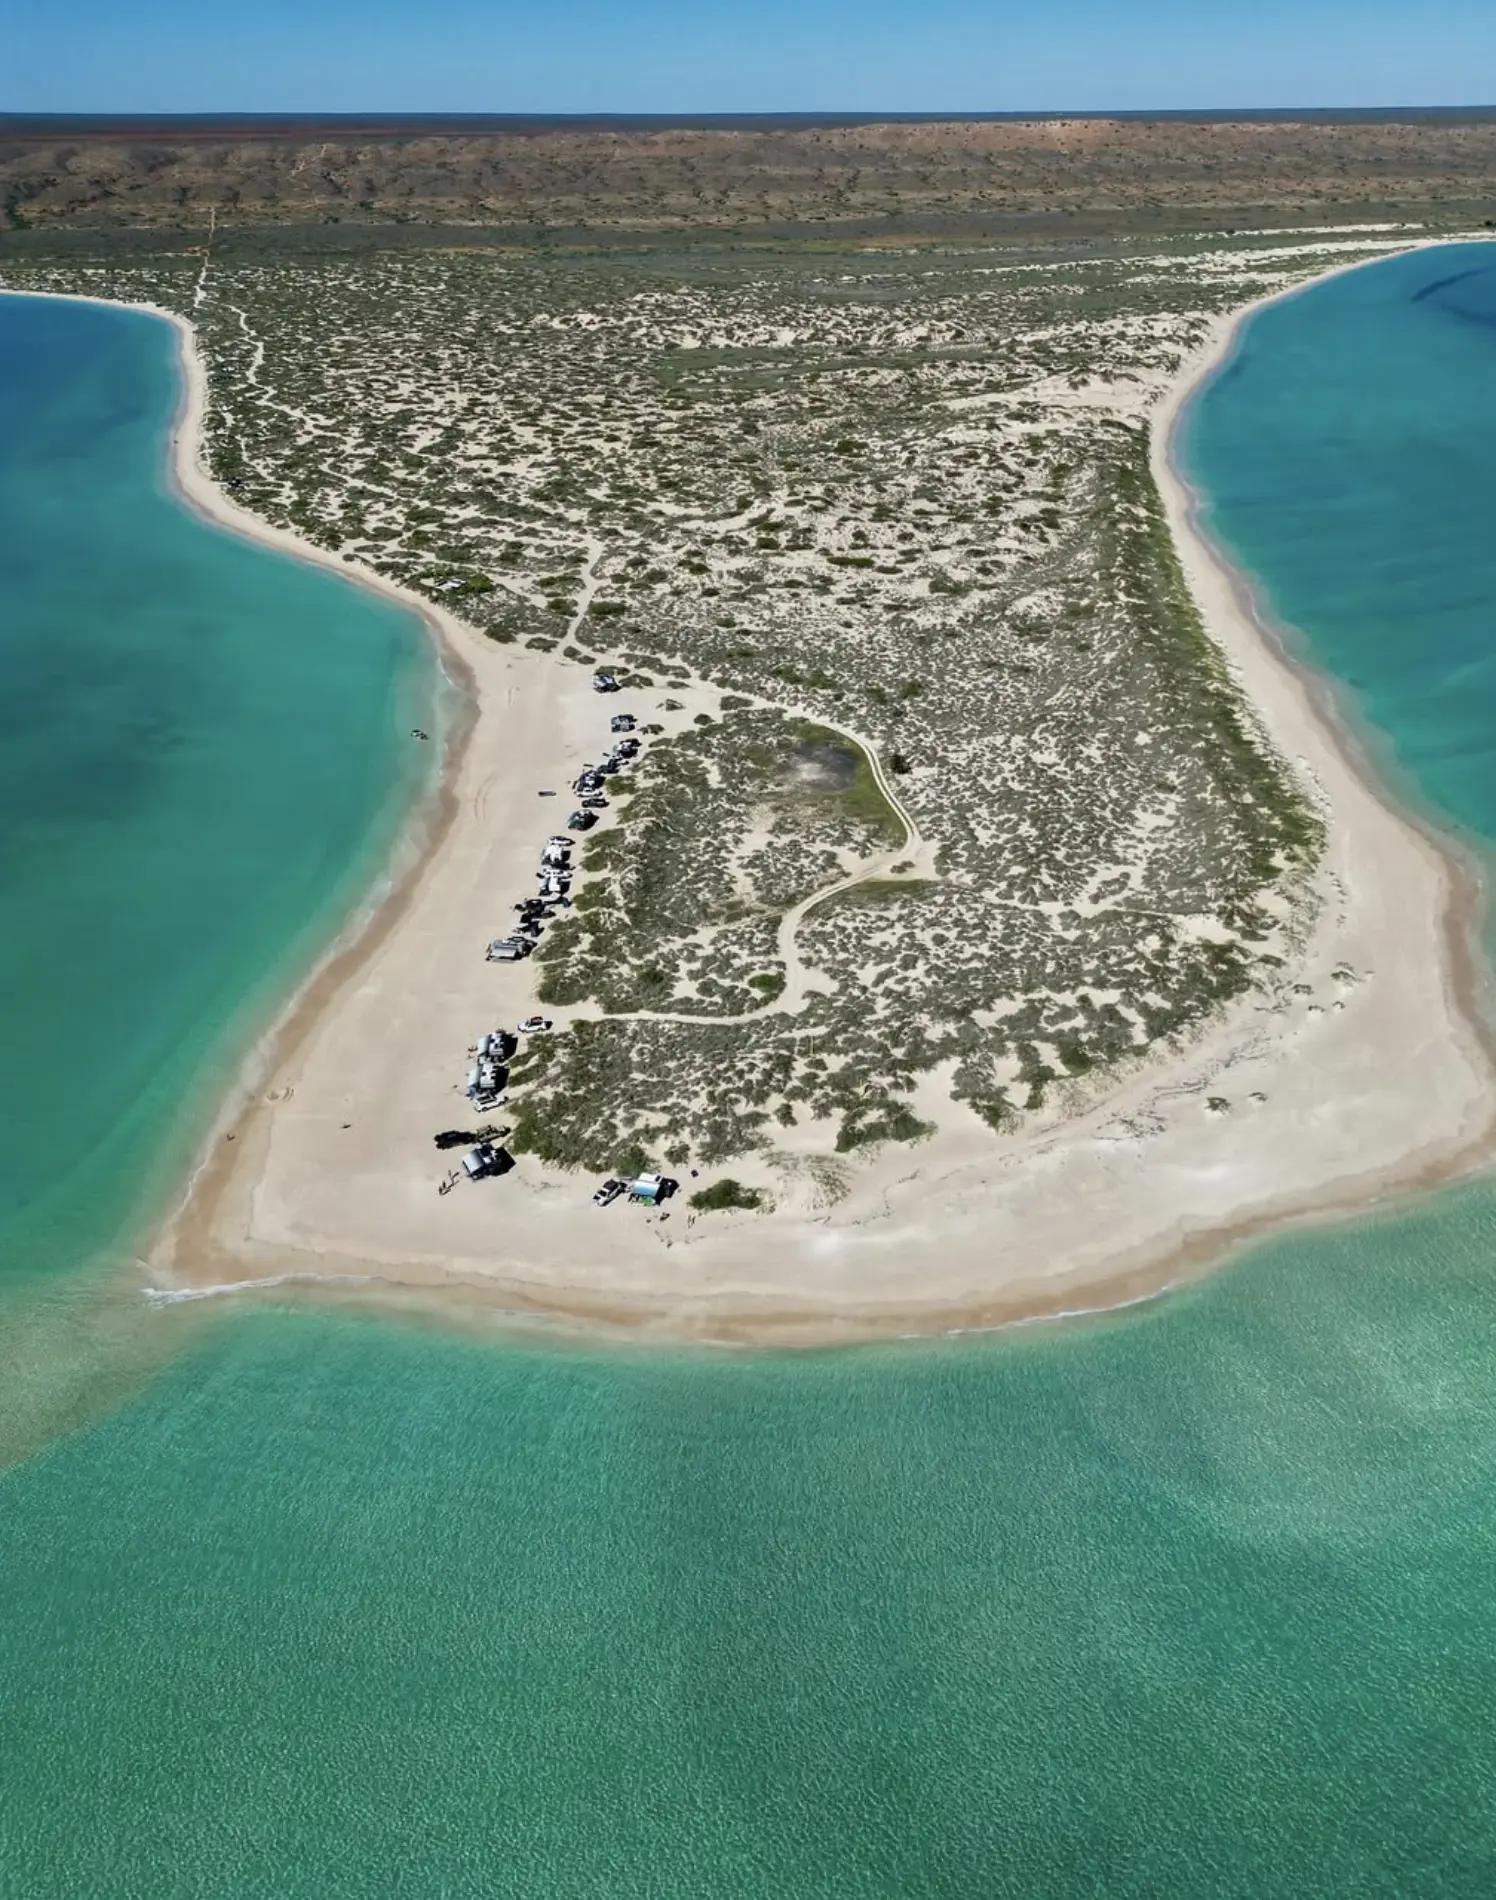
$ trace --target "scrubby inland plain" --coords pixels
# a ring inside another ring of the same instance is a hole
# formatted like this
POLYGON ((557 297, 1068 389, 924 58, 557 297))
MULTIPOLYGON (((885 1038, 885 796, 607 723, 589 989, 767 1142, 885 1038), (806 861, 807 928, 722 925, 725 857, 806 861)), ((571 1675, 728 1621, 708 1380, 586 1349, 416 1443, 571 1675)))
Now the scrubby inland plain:
POLYGON ((1496 113, 1479 108, 1389 112, 873 121, 802 118, 700 121, 535 119, 530 121, 291 120, 32 121, 0 113, 0 232, 178 230, 219 227, 443 225, 531 239, 541 234, 669 233, 682 243, 714 231, 784 235, 1032 235, 1037 220, 1051 232, 1196 228, 1203 217, 1227 226, 1376 217, 1490 218, 1496 198, 1496 113))
POLYGON ((547 651, 559 667, 612 667, 641 707, 641 749, 581 847, 571 912, 548 926, 528 970, 556 1031, 530 1040, 511 1073, 512 1146, 536 1161, 619 1172, 646 1166, 724 1170, 764 1207, 791 1182, 823 1204, 839 1198, 861 1153, 957 1124, 998 1144, 1087 1107, 1124 1070, 1191 1037, 1249 988, 1287 1007, 1291 955, 1316 918, 1322 815, 1259 728, 1185 588, 1149 469, 1149 410, 1222 312, 1314 273, 1408 243, 1407 230, 1358 228, 1327 235, 973 250, 544 257, 479 250, 223 261, 199 253, 8 267, 6 285, 154 302, 193 320, 209 371, 211 473, 254 512, 448 606, 492 641, 547 651))

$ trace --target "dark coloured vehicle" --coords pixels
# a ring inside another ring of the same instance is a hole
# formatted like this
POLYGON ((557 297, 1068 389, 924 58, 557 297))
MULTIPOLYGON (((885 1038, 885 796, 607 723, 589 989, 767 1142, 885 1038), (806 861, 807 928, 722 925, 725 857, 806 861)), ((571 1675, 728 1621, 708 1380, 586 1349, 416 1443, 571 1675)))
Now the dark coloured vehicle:
POLYGON ((462 1168, 469 1178, 476 1180, 504 1174, 514 1166, 511 1155, 487 1141, 474 1147, 463 1157, 462 1168))

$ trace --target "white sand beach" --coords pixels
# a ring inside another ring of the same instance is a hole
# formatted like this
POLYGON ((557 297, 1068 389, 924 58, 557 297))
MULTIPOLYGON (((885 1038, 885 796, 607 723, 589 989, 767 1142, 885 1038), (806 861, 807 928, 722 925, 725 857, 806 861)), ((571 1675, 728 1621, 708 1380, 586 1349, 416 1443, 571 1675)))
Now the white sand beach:
MULTIPOLYGON (((452 738, 442 805, 423 858, 368 924, 316 972, 257 1054, 213 1134, 189 1189, 148 1252, 144 1278, 158 1298, 299 1282, 503 1316, 732 1342, 808 1343, 983 1326, 1137 1299, 1221 1259, 1236 1241, 1288 1221, 1359 1205, 1445 1177, 1485 1155, 1496 1107, 1477 1003, 1480 964, 1469 946, 1476 896, 1468 872, 1380 794, 1331 714, 1326 692, 1291 666, 1190 518, 1190 499, 1167 457, 1170 429, 1187 394, 1229 347, 1234 324, 1224 320, 1154 417, 1154 464, 1187 574, 1209 624, 1272 739, 1314 790, 1328 821, 1318 924, 1276 997, 1245 997, 1196 1042, 1119 1078, 1075 1119, 1035 1134, 998 1138, 966 1110, 947 1106, 931 1139, 879 1151, 833 1206, 787 1191, 772 1214, 692 1214, 679 1196, 668 1216, 591 1205, 592 1178, 544 1169, 525 1156, 506 1178, 438 1193, 450 1161, 433 1149, 432 1131, 472 1120, 461 1094, 467 1049, 478 1034, 535 1009, 533 964, 488 965, 482 948, 505 928, 511 898, 529 888, 537 850, 570 809, 565 789, 616 709, 660 719, 658 691, 597 700, 587 670, 554 657, 488 641, 422 600, 359 574, 422 612, 472 713, 452 738)), ((189 387, 176 438, 178 479, 191 502, 223 525, 350 573, 346 564, 235 509, 199 462, 206 385, 189 326, 176 317, 189 387)), ((677 720, 716 701, 703 687, 677 720)))

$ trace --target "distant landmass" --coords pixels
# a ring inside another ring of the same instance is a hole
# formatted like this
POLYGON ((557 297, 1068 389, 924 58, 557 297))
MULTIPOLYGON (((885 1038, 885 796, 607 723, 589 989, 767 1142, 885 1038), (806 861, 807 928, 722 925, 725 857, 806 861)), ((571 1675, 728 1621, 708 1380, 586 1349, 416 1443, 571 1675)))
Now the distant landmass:
POLYGON ((526 242, 538 236, 716 233, 863 237, 871 233, 998 236, 1009 230, 1224 228, 1266 217, 1303 223, 1341 217, 1479 221, 1496 211, 1496 106, 1465 108, 1058 114, 468 115, 217 115, 188 117, 0 115, 0 230, 13 234, 252 227, 448 227, 526 242))

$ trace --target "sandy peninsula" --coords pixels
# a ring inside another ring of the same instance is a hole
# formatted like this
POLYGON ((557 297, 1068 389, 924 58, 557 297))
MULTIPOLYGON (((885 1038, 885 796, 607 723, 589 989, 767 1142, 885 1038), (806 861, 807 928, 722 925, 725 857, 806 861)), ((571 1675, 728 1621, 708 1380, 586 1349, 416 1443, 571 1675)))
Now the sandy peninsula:
MULTIPOLYGON (((486 964, 482 947, 506 925, 511 898, 529 889, 538 848, 567 814, 566 788, 618 709, 662 719, 657 691, 598 701, 585 670, 549 655, 491 643, 419 598, 363 572, 358 577, 422 613, 464 702, 448 741, 440 803, 416 828, 423 847, 380 908, 317 969, 249 1063, 182 1198, 143 1259, 146 1288, 158 1300, 301 1286, 495 1316, 729 1342, 800 1344, 980 1327, 1137 1300, 1222 1258, 1236 1242, 1282 1223, 1357 1206, 1445 1177, 1486 1155, 1496 1111, 1472 939, 1477 893, 1470 872, 1382 794, 1320 685, 1298 672, 1199 529, 1168 449, 1181 404, 1228 349, 1240 316, 1223 320, 1153 416, 1154 467, 1193 592, 1265 730, 1312 790, 1328 824, 1315 927, 1275 992, 1242 998, 1200 1038, 1122 1076, 1062 1126, 1001 1140, 958 1104, 920 1101, 939 1132, 916 1146, 886 1146, 831 1206, 790 1187, 769 1215, 692 1214, 679 1197, 666 1217, 590 1204, 592 1181, 521 1161, 505 1179, 438 1193, 448 1166, 431 1133, 472 1119, 460 1090, 474 1037, 534 1009, 535 966, 486 964)), ((177 317, 187 390, 175 437, 177 478, 187 499, 222 525, 351 574, 357 569, 236 509, 206 475, 200 456, 206 385, 190 327, 177 317)), ((716 702, 702 686, 677 720, 716 702)))

